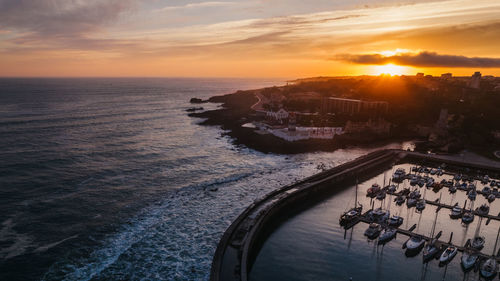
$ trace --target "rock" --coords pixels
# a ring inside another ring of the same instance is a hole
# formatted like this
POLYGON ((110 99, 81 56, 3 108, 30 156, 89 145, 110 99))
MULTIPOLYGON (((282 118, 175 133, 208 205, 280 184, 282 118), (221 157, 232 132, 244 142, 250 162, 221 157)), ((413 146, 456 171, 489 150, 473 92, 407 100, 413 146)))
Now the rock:
POLYGON ((204 109, 203 107, 194 107, 186 109, 187 112, 193 112, 201 110, 205 110, 204 109))
POLYGON ((190 103, 203 103, 205 102, 201 99, 197 98, 191 98, 190 101, 190 103))

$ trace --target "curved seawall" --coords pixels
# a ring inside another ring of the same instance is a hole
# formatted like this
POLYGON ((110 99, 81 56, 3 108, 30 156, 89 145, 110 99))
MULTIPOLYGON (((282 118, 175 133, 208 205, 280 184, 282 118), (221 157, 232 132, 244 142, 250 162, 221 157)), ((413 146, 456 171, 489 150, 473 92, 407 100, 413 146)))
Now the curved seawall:
POLYGON ((332 194, 354 184, 357 179, 361 180, 367 179, 401 161, 446 163, 460 169, 465 167, 470 168, 486 170, 491 174, 500 173, 500 165, 486 165, 482 163, 476 163, 464 162, 452 156, 429 155, 399 150, 381 150, 366 155, 344 164, 310 177, 291 185, 279 189, 254 202, 236 219, 226 231, 220 241, 213 259, 210 278, 211 281, 247 280, 253 262, 262 244, 275 227, 286 218, 314 203, 326 198, 332 194))

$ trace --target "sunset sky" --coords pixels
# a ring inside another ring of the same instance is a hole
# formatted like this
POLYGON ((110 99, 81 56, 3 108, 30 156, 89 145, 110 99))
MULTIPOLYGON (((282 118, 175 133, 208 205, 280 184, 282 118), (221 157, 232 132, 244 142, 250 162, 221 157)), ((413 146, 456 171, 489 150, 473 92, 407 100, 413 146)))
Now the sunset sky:
POLYGON ((0 76, 182 76, 205 77, 305 77, 309 76, 379 74, 386 71, 395 74, 414 74, 419 71, 431 74, 451 72, 455 75, 471 75, 474 71, 500 76, 500 0, 468 0, 434 1, 345 0, 339 1, 315 0, 227 0, 222 1, 154 0, 0 0, 0 76))

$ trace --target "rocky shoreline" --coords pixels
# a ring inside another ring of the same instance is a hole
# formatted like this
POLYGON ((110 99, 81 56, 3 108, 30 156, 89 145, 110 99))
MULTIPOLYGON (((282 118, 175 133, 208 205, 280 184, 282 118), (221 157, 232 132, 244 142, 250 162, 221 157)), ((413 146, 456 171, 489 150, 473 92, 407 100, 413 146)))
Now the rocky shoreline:
POLYGON ((331 140, 319 139, 313 139, 290 142, 270 134, 258 134, 254 128, 241 127, 246 123, 256 121, 255 113, 250 107, 258 101, 253 91, 239 91, 235 93, 221 96, 216 96, 204 101, 196 99, 196 103, 203 103, 207 102, 216 103, 223 103, 220 109, 189 113, 189 117, 204 118, 205 120, 199 123, 200 125, 211 126, 220 126, 224 131, 228 131, 223 134, 230 137, 236 146, 244 146, 265 153, 288 154, 296 154, 300 153, 324 151, 326 152, 349 147, 357 146, 366 148, 373 147, 379 147, 397 141, 406 141, 415 140, 415 136, 394 136, 376 137, 372 135, 340 135, 331 140))

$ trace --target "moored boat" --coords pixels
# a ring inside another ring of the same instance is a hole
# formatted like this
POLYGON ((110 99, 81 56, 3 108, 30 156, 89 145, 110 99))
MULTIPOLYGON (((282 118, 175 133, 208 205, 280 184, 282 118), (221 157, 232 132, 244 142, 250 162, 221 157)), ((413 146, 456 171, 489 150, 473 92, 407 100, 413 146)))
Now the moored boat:
POLYGON ((376 183, 374 184, 369 188, 368 188, 367 192, 367 196, 373 198, 379 193, 381 189, 379 185, 376 183))
POLYGON ((481 236, 476 236, 471 242, 471 247, 475 249, 480 250, 484 247, 485 242, 485 238, 481 236))
POLYGON ((487 279, 491 279, 494 278, 498 270, 498 264, 496 260, 496 258, 492 257, 487 260, 481 265, 480 272, 481 276, 487 279))
POLYGON ((390 228, 385 228, 379 238, 378 243, 379 244, 384 244, 388 242, 396 237, 397 230, 394 228, 392 228, 388 227, 390 228))
POLYGON ((456 246, 451 245, 446 248, 446 249, 441 255, 439 261, 443 264, 449 263, 456 255, 458 250, 456 246))
POLYGON ((482 204, 481 206, 476 209, 476 213, 483 216, 488 215, 489 211, 489 206, 485 204, 482 204))
POLYGON ((474 219, 474 215, 471 210, 468 210, 464 211, 464 212, 462 216, 462 222, 466 224, 467 224, 471 223, 474 219))
POLYGON ((476 252, 469 250, 465 250, 461 258, 461 264, 464 271, 467 271, 473 268, 478 260, 478 255, 476 252))
POLYGON ((463 214, 463 212, 462 208, 458 206, 458 202, 457 204, 455 204, 451 211, 450 218, 455 219, 461 218, 463 214))
POLYGON ((365 232, 364 235, 368 237, 368 238, 373 240, 373 239, 377 238, 380 234, 382 229, 380 225, 376 223, 371 223, 368 228, 365 232))

